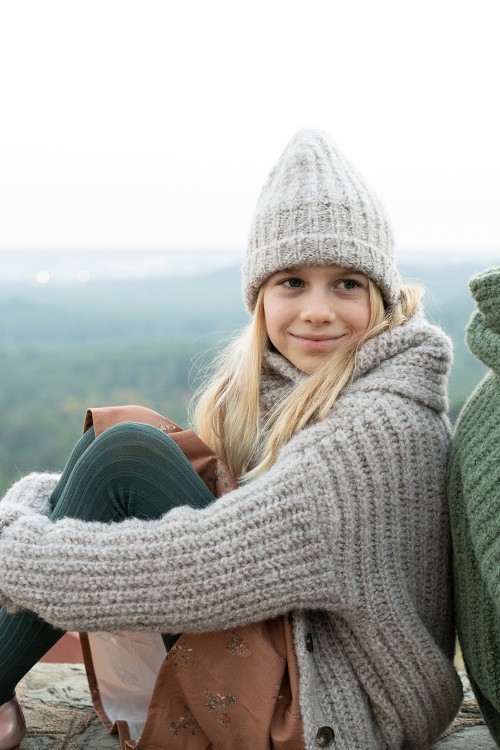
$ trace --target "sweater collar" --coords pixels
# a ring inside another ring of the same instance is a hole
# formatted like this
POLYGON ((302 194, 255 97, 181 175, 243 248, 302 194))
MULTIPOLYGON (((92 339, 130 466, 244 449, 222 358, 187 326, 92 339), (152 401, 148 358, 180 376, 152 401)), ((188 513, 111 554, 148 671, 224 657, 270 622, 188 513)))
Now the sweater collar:
POLYGON ((269 350, 265 352, 263 369, 265 374, 276 375, 280 376, 283 380, 288 381, 292 384, 295 384, 306 378, 306 374, 301 371, 297 368, 288 360, 275 350, 269 350))
MULTIPOLYGON (((385 332, 366 342, 358 351, 355 369, 352 380, 346 391, 377 390, 395 393, 420 402, 440 412, 447 409, 446 384, 451 361, 451 342, 441 329, 427 323, 419 311, 412 319, 391 331, 385 332)), ((267 352, 264 359, 264 379, 272 379, 274 387, 278 386, 280 395, 307 376, 277 352, 267 352)))
POLYGON ((466 337, 467 343, 472 352, 488 367, 500 375, 500 268, 493 268, 485 271, 471 279, 470 285, 471 293, 477 304, 478 311, 474 313, 466 329, 466 337))

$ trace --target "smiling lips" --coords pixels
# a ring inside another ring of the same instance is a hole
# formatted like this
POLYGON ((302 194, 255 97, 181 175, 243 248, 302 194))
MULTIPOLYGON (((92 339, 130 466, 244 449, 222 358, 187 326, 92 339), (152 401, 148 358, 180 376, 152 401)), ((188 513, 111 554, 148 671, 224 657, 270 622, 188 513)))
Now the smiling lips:
POLYGON ((343 338, 346 334, 342 334, 338 336, 330 336, 307 334, 302 335, 300 334, 292 334, 293 337, 306 348, 316 350, 321 350, 328 349, 333 344, 343 338))

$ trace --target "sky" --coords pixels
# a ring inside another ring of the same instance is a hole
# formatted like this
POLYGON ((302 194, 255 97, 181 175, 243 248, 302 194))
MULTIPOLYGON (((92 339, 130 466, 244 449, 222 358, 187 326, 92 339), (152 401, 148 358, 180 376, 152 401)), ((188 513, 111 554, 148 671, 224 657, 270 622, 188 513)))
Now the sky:
POLYGON ((0 250, 168 249, 181 251, 189 248, 242 254, 260 188, 289 139, 302 126, 326 130, 381 198, 391 216, 399 252, 458 259, 483 254, 500 259, 500 44, 500 2, 496 0, 185 0, 18 0, 0 3, 0 250))

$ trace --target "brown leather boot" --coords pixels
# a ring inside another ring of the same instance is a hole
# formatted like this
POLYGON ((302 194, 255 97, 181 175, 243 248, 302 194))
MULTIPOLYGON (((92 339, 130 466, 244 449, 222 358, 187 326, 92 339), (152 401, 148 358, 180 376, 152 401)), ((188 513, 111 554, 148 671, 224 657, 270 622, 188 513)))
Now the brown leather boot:
POLYGON ((20 744, 26 734, 26 726, 23 714, 17 698, 15 697, 9 701, 0 706, 0 750, 20 750, 20 744))

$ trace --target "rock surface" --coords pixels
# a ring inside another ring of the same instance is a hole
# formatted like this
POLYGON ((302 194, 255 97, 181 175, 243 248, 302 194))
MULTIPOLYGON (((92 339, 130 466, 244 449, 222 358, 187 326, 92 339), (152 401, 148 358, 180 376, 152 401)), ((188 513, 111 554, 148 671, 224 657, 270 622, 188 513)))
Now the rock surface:
MULTIPOLYGON (((77 664, 38 663, 19 685, 18 693, 26 718, 28 733, 21 746, 22 750, 119 750, 118 735, 109 735, 93 711, 84 666, 77 664)), ((484 724, 466 677, 462 672, 465 696, 463 705, 459 715, 445 737, 433 746, 432 750, 497 750, 496 746, 484 724)))
POLYGON ((71 664, 38 663, 20 684, 17 691, 25 716, 28 729, 28 733, 21 746, 22 750, 119 750, 118 736, 108 734, 93 710, 85 671, 83 665, 71 664))
POLYGON ((430 750, 497 750, 496 745, 484 723, 483 719, 472 691, 462 663, 462 668, 457 667, 462 681, 464 692, 464 699, 459 713, 449 730, 430 750))

